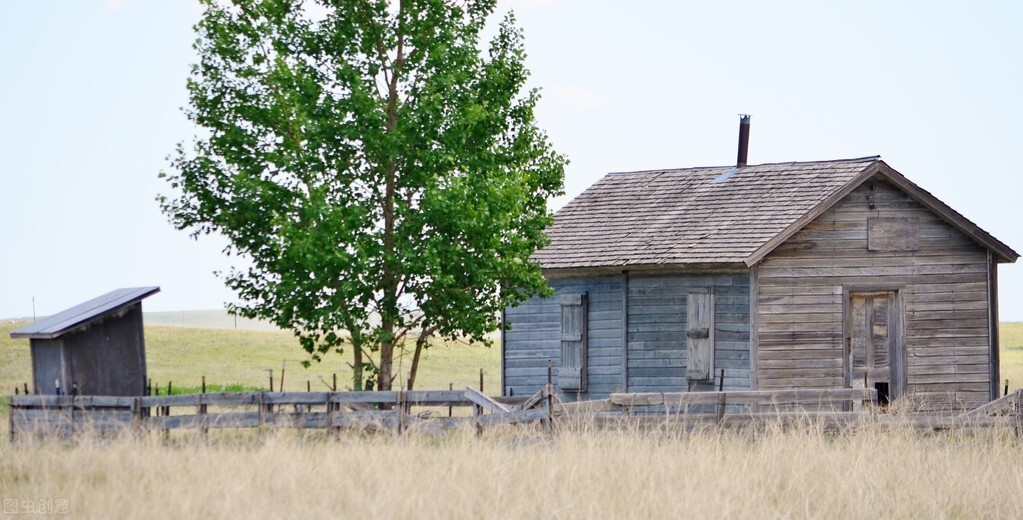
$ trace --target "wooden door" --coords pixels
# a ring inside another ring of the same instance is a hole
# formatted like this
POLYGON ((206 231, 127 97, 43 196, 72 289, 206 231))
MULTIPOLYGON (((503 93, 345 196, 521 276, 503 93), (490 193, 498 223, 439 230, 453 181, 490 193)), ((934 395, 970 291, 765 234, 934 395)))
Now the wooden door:
POLYGON ((900 397, 905 393, 906 382, 904 341, 901 336, 901 313, 896 291, 872 291, 868 292, 851 292, 847 301, 846 324, 848 344, 845 354, 846 384, 852 388, 877 388, 879 392, 879 401, 883 402, 900 397))

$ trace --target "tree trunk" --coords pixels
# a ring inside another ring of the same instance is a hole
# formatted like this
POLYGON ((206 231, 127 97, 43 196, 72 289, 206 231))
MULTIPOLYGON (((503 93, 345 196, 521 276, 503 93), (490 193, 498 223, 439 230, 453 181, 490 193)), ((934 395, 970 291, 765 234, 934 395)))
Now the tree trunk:
MULTIPOLYGON (((395 347, 395 321, 398 315, 399 283, 401 276, 401 266, 396 257, 395 231, 396 221, 395 207, 396 203, 397 177, 400 165, 393 158, 388 161, 384 170, 385 189, 382 212, 383 226, 383 259, 381 311, 381 322, 382 336, 380 340, 380 356, 378 389, 383 391, 391 389, 392 379, 393 352, 395 347)), ((399 99, 398 84, 402 71, 404 59, 404 35, 399 34, 395 58, 390 67, 390 76, 388 84, 386 133, 390 134, 397 131, 399 119, 399 99)), ((404 7, 399 2, 399 9, 404 7)))
POLYGON ((363 367, 361 342, 359 344, 353 346, 353 355, 354 359, 353 364, 353 387, 354 391, 363 391, 363 378, 362 371, 363 367))
POLYGON ((408 386, 408 390, 412 390, 415 383, 422 350, 424 349, 430 337, 436 329, 435 327, 422 331, 417 339, 414 353, 411 365, 408 386))

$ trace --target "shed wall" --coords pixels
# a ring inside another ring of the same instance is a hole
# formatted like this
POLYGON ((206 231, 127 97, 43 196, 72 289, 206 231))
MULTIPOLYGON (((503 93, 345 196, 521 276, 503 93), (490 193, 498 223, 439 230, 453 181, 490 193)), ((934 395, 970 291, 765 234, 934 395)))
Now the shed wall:
POLYGON ((717 388, 719 371, 724 368, 724 387, 729 390, 749 389, 751 385, 750 360, 750 273, 745 272, 726 274, 691 274, 634 276, 629 278, 628 335, 628 392, 668 392, 712 390, 717 388), (697 383, 691 387, 686 377, 687 353, 687 296, 693 288, 710 289, 714 296, 714 381, 697 383))
POLYGON ((767 256, 757 267, 756 346, 757 385, 762 389, 843 386, 844 289, 859 287, 885 287, 898 290, 903 312, 907 367, 907 392, 927 408, 975 406, 990 399, 990 343, 987 251, 948 223, 892 185, 875 177, 854 191, 767 256), (916 251, 872 251, 868 249, 868 218, 906 217, 918 219, 916 251))
POLYGON ((553 279, 549 283, 557 294, 551 299, 534 298, 517 307, 506 310, 505 318, 511 327, 504 335, 503 368, 504 395, 529 395, 546 385, 548 359, 553 362, 555 381, 560 362, 560 308, 557 295, 582 292, 588 293, 587 332, 588 390, 581 393, 572 392, 565 398, 600 399, 614 392, 669 392, 716 389, 720 368, 725 370, 725 389, 747 389, 751 387, 750 354, 750 272, 717 274, 632 275, 553 279), (686 377, 687 295, 694 288, 714 293, 714 380, 690 385, 686 377), (623 316, 628 315, 626 339, 623 316))
POLYGON ((135 304, 119 313, 94 323, 81 330, 63 336, 73 382, 78 385, 79 395, 143 396, 146 376, 141 304, 135 304))
POLYGON ((32 358, 34 394, 57 395, 57 389, 56 382, 59 381, 62 393, 69 387, 67 380, 66 368, 62 355, 63 341, 62 337, 52 339, 34 339, 31 343, 31 354, 32 358))
POLYGON ((552 360, 556 382, 560 363, 561 312, 557 295, 586 292, 588 296, 588 321, 587 340, 588 387, 586 392, 572 393, 564 398, 600 399, 621 390, 623 385, 623 276, 604 276, 597 277, 549 280, 549 284, 556 293, 554 297, 547 299, 533 298, 514 308, 506 309, 505 318, 511 329, 505 332, 502 364, 504 395, 529 395, 541 389, 547 382, 547 362, 552 360))

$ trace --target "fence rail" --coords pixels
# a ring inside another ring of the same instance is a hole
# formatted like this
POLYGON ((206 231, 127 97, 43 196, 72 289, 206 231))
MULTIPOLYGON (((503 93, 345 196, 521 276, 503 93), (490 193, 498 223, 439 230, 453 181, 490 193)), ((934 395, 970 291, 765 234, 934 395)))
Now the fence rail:
POLYGON ((12 396, 10 402, 10 432, 12 439, 24 434, 69 435, 85 429, 102 433, 129 430, 159 430, 194 429, 205 435, 209 429, 275 427, 320 428, 336 431, 351 428, 390 431, 397 435, 409 430, 436 432, 465 427, 475 427, 479 432, 484 426, 537 422, 550 423, 550 408, 533 408, 542 399, 533 401, 528 408, 521 407, 529 398, 491 398, 473 389, 461 391, 279 392, 207 393, 179 395, 134 397, 29 395, 12 396), (412 414, 412 407, 448 408, 449 417, 428 413, 412 414), (472 407, 472 415, 463 417, 450 416, 451 407, 472 407))
POLYGON ((12 441, 22 435, 52 435, 69 436, 82 429, 99 432, 191 429, 205 436, 210 429, 277 427, 323 429, 336 433, 348 428, 390 432, 396 435, 409 431, 439 433, 460 428, 475 428, 478 434, 486 427, 504 424, 538 423, 553 433, 556 419, 584 419, 596 425, 621 423, 623 417, 638 424, 691 428, 710 424, 728 428, 775 423, 786 425, 816 421, 828 427, 843 428, 865 423, 926 429, 1009 426, 1023 432, 1023 391, 1018 391, 963 415, 894 417, 876 414, 877 392, 873 389, 805 389, 795 390, 612 394, 606 399, 563 403, 553 385, 548 385, 530 397, 494 398, 473 389, 375 392, 265 392, 219 393, 134 397, 25 395, 11 397, 9 421, 12 441), (472 407, 472 416, 454 417, 450 411, 452 407, 472 407), (413 407, 427 407, 433 410, 414 413, 413 407))

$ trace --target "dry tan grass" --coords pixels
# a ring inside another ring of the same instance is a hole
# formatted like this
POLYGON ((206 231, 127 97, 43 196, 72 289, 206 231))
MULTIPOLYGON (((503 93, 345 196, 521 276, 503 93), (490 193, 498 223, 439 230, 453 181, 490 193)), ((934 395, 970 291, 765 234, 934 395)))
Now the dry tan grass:
POLYGON ((543 518, 807 518, 1023 518, 1023 448, 1008 432, 950 433, 935 435, 870 430, 833 436, 811 426, 795 432, 766 431, 756 435, 713 432, 684 436, 621 431, 600 432, 585 428, 563 432, 553 441, 532 430, 492 430, 479 440, 467 432, 443 438, 347 435, 335 441, 289 431, 259 436, 226 431, 202 445, 185 436, 165 442, 157 435, 140 440, 86 440, 74 445, 0 446, 0 489, 4 498, 65 498, 74 517, 97 518, 543 518))

